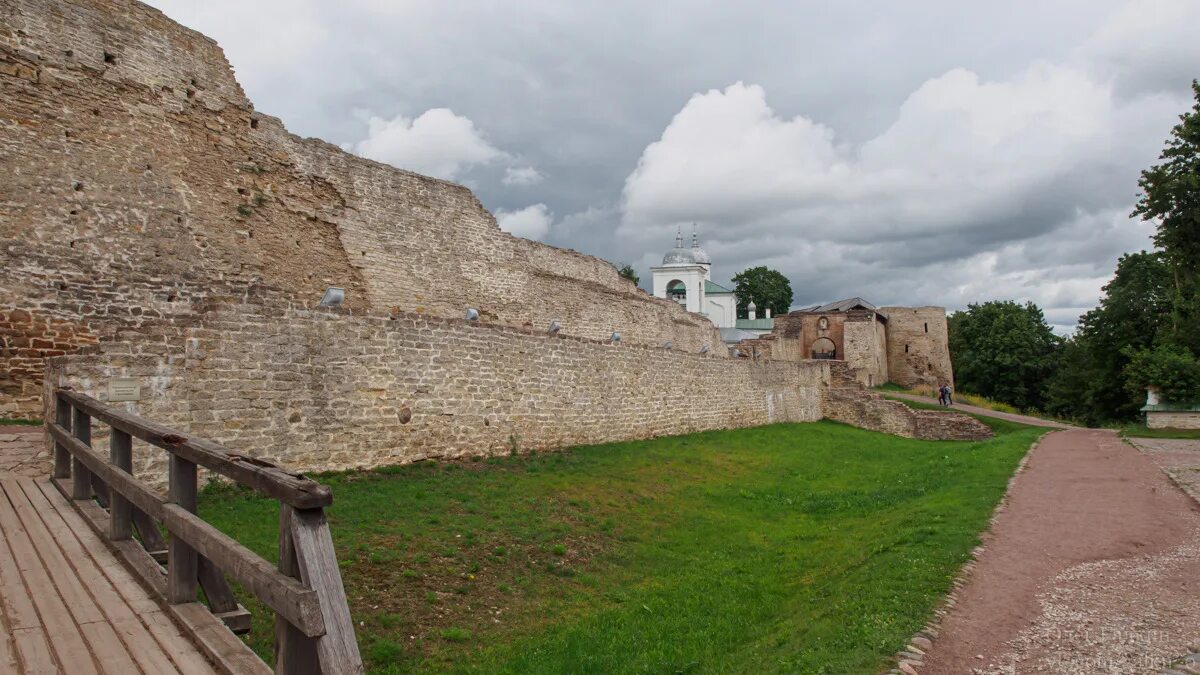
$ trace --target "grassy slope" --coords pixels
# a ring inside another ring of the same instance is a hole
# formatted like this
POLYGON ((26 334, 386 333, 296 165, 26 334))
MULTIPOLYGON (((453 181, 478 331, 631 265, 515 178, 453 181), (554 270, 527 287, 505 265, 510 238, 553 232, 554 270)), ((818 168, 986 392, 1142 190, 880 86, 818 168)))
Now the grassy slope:
MULTIPOLYGON (((571 449, 567 452, 455 465, 421 464, 383 472, 326 475, 336 497, 329 515, 364 654, 373 672, 444 670, 475 672, 760 672, 861 673, 875 670, 921 626, 974 545, 1017 462, 1042 430, 987 419, 998 436, 984 443, 911 441, 832 423, 789 424, 571 449)), ((201 502, 201 514, 269 559, 274 559, 277 507, 235 489, 207 489, 201 502)), ((254 647, 265 654, 271 649, 270 617, 261 605, 247 602, 255 616, 254 647)))
POLYGON ((1167 428, 1163 429, 1152 429, 1148 428, 1143 424, 1130 424, 1121 428, 1119 432, 1122 437, 1147 438, 1186 439, 1200 439, 1200 430, 1167 428))

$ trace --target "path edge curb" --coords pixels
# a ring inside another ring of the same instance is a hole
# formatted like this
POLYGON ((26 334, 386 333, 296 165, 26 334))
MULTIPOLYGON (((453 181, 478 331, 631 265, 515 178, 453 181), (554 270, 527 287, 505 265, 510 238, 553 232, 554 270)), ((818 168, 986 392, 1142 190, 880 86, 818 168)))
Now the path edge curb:
MULTIPOLYGON (((918 675, 923 667, 926 653, 932 648, 939 634, 943 619, 957 603, 959 592, 971 578, 980 557, 986 549, 982 543, 972 549, 969 560, 963 564, 951 583, 951 589, 933 610, 933 617, 909 639, 905 648, 893 655, 896 666, 884 671, 886 675, 918 675)), ((1048 435, 1065 429, 1047 427, 1045 432, 1034 441, 1016 466, 1006 485, 1005 490, 980 536, 990 534, 1001 514, 1007 510, 1011 494, 1018 478, 1025 472, 1028 462, 1048 435)))

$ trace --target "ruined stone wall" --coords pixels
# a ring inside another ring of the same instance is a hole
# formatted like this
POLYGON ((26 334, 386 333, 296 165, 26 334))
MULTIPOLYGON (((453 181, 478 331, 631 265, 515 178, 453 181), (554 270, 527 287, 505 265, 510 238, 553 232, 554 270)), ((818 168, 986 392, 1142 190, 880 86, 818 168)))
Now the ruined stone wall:
POLYGON ((990 438, 993 434, 990 428, 975 418, 960 413, 922 410, 913 409, 899 401, 886 399, 878 393, 864 388, 860 376, 846 362, 831 362, 831 385, 824 395, 823 414, 826 418, 859 427, 905 437, 926 440, 979 440, 990 438))
MULTIPOLYGON (((300 309, 208 300, 188 321, 161 321, 147 326, 147 340, 102 343, 87 353, 51 359, 46 386, 67 385, 104 400, 110 377, 138 377, 143 387, 143 400, 120 405, 183 431, 222 442, 229 448, 302 470, 341 469, 405 463, 431 457, 453 457, 524 451, 788 421, 813 421, 821 418, 822 394, 829 377, 829 364, 719 358, 625 344, 621 345, 407 313, 392 318, 350 310, 300 309)), ((145 475, 160 476, 161 453, 142 453, 138 469, 145 475)))
POLYGON ((603 260, 515 238, 498 230, 494 219, 466 188, 349 155, 329 144, 288 134, 279 120, 254 111, 215 42, 132 0, 0 0, 0 241, 0 313, 18 318, 0 325, 0 417, 34 416, 42 358, 48 354, 111 339, 146 322, 190 311, 193 299, 281 290, 302 304, 315 304, 327 286, 344 286, 351 307, 460 316, 466 306, 478 307, 487 321, 540 328, 557 318, 567 334, 599 338, 619 329, 627 342, 656 345, 669 340, 688 352, 721 342, 710 321, 638 291, 603 260))
POLYGON ((842 329, 844 346, 843 358, 851 368, 857 370, 863 380, 863 384, 869 387, 882 384, 888 380, 886 335, 884 324, 878 320, 874 312, 853 311, 846 314, 842 329))
POLYGON ((922 386, 935 388, 942 383, 953 383, 953 373, 948 345, 948 331, 945 309, 940 307, 884 307, 879 309, 888 316, 887 335, 887 354, 889 378, 891 382, 910 388, 922 386))

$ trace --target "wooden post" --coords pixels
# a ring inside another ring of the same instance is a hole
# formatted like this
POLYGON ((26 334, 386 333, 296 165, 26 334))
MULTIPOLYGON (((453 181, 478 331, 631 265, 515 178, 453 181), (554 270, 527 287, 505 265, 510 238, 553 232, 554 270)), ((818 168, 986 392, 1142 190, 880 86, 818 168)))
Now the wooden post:
MULTIPOLYGON (((315 639, 309 638, 280 615, 276 613, 275 624, 275 649, 276 663, 275 672, 279 675, 319 675, 321 671, 315 639)), ((278 550, 278 568, 283 574, 300 580, 300 572, 292 535, 292 517, 294 508, 281 502, 278 550)))
POLYGON ((326 675, 361 675, 365 669, 358 648, 354 628, 329 528, 322 508, 292 509, 291 520, 292 541, 302 582, 317 593, 326 632, 316 640, 321 672, 326 675))
MULTIPOLYGON (((90 471, 80 458, 73 457, 72 465, 73 481, 72 498, 78 500, 89 500, 92 496, 92 476, 90 471)), ((86 445, 91 446, 91 417, 85 412, 79 409, 74 409, 73 436, 86 445)))
MULTIPOLYGON (((114 540, 122 540, 129 539, 132 534, 132 505, 117 490, 111 490, 110 511, 111 515, 109 537, 114 540)), ((115 428, 111 428, 110 451, 111 462, 115 467, 128 473, 132 473, 132 435, 115 428)))
MULTIPOLYGON (((197 601, 198 565, 197 552, 188 544, 175 534, 170 533, 168 548, 167 601, 173 604, 188 603, 197 601)), ((194 514, 197 508, 197 466, 192 462, 183 459, 172 453, 170 456, 168 501, 177 505, 194 514)))
MULTIPOLYGON (((69 478, 71 474, 71 456, 67 448, 60 443, 55 442, 54 451, 54 465, 53 474, 54 478, 63 479, 69 478)), ((60 396, 56 396, 55 405, 55 416, 57 424, 69 432, 72 427, 72 410, 70 404, 60 396)))

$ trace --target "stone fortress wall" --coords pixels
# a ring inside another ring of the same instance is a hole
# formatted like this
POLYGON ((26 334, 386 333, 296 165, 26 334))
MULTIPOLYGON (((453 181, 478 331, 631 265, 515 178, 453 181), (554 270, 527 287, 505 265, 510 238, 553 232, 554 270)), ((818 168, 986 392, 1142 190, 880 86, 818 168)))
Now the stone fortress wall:
POLYGON ((350 308, 455 317, 472 305, 488 322, 542 329, 556 318, 568 335, 604 339, 618 329, 627 343, 658 346, 670 340, 678 350, 695 352, 707 344, 721 357, 719 333, 708 320, 640 291, 603 260, 507 235, 467 188, 352 156, 329 144, 289 134, 279 120, 253 110, 217 43, 132 0, 0 0, 0 357, 0 417, 25 417, 38 414, 43 360, 121 336, 155 320, 184 318, 204 297, 283 291, 296 303, 314 305, 328 286, 344 287, 350 308))
MULTIPOLYGON (((66 385, 105 400, 113 377, 132 377, 142 387, 138 400, 119 405, 180 429, 301 470, 380 466, 422 459, 530 450, 769 423, 820 419, 835 407, 842 420, 872 428, 885 420, 851 390, 852 405, 830 398, 830 364, 756 357, 728 359, 711 321, 636 290, 608 262, 506 235, 467 189, 351 156, 326 143, 290 136, 277 120, 253 111, 214 42, 131 0, 0 0, 0 261, 0 416, 41 415, 44 392, 66 385), (314 308, 326 286, 344 286, 348 302, 340 309, 314 308), (481 323, 458 320, 467 305, 480 309, 481 323), (562 321, 562 335, 545 334, 550 319, 562 321), (619 345, 606 341, 613 329, 625 336, 619 345)), ((161 478, 161 453, 140 453, 138 471, 161 478)))
MULTIPOLYGON (((187 432, 222 442, 232 449, 306 471, 392 465, 427 459, 512 453, 708 430, 821 419, 830 377, 830 363, 721 358, 648 347, 612 343, 409 313, 388 316, 343 309, 280 308, 259 299, 204 300, 199 320, 148 322, 137 341, 101 343, 83 353, 50 359, 45 386, 67 386, 106 401, 112 377, 135 377, 144 389, 139 401, 114 404, 187 432)), ((137 472, 158 483, 164 475, 163 453, 138 453, 137 472)))

